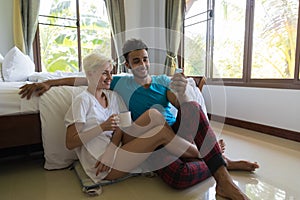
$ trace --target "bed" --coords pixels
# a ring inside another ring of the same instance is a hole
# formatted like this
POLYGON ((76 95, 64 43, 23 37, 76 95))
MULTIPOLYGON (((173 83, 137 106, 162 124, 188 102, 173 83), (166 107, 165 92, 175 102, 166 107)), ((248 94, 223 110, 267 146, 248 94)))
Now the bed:
POLYGON ((39 72, 33 73, 25 78, 29 81, 0 81, 0 137, 1 135, 0 144, 0 150, 5 148, 25 146, 28 145, 41 144, 42 140, 41 135, 41 124, 40 117, 39 102, 40 98, 34 96, 29 100, 20 98, 19 91, 19 87, 27 83, 38 82, 44 81, 48 79, 53 79, 65 77, 80 77, 84 76, 84 73, 67 73, 58 71, 53 73, 47 73, 39 72))
POLYGON ((39 113, 38 106, 38 98, 34 97, 28 101, 20 98, 18 94, 18 88, 27 82, 0 82, 0 132, 1 136, 0 143, 0 149, 4 148, 20 146, 27 145, 37 144, 41 142, 41 130, 39 113))
MULTIPOLYGON (((77 87, 67 86, 53 87, 40 97, 34 97, 30 100, 22 99, 18 96, 19 87, 27 82, 12 82, 8 83, 4 82, 0 82, 0 112, 0 150, 15 147, 34 145, 38 144, 42 146, 45 159, 44 168, 49 170, 66 168, 77 159, 74 151, 68 150, 65 146, 65 136, 64 115, 69 107, 74 97, 87 87, 85 86, 77 87)), ((198 99, 200 104, 202 104, 206 113, 206 110, 203 97, 200 92, 205 82, 205 77, 194 77, 189 79, 189 81, 192 86, 191 95, 198 94, 193 97, 198 99)))

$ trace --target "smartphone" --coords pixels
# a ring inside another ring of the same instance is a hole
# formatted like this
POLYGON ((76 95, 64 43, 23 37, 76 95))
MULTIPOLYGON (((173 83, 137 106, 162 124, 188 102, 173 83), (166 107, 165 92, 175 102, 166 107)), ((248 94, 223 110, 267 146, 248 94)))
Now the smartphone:
POLYGON ((176 68, 174 74, 183 73, 183 69, 181 68, 176 68))

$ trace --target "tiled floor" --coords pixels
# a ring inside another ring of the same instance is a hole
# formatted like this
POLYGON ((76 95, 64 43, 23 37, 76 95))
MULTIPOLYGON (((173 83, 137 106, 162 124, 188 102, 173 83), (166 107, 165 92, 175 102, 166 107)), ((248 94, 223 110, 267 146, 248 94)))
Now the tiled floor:
MULTIPOLYGON (((103 187, 103 192, 101 196, 91 197, 86 196, 82 191, 78 180, 74 172, 67 169, 63 170, 49 171, 43 169, 43 159, 39 156, 14 160, 8 159, 0 161, 0 200, 67 200, 91 199, 112 200, 116 199, 131 200, 141 200, 145 199, 153 200, 202 199, 206 200, 221 199, 215 196, 215 181, 211 178, 197 185, 185 190, 175 190, 167 186, 157 177, 153 178, 139 177, 132 178, 116 184, 103 187)), ((227 156, 233 159, 245 159, 258 162, 261 166, 255 173, 237 172, 230 172, 234 180, 251 199, 264 200, 284 199, 291 200, 300 199, 300 143, 293 142, 258 133, 230 126, 224 126, 222 131, 222 125, 217 123, 213 123, 216 131, 219 137, 224 139, 226 143, 226 152, 227 156)))

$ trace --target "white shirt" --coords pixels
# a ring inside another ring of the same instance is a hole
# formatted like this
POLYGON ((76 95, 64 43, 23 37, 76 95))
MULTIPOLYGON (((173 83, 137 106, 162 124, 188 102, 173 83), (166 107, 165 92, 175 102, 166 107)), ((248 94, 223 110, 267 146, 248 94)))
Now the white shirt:
MULTIPOLYGON (((123 111, 127 111, 128 110, 124 102, 120 96, 116 92, 109 90, 105 90, 103 91, 107 98, 108 105, 105 109, 92 94, 86 90, 74 98, 74 100, 68 111, 65 116, 65 122, 66 128, 72 124, 77 123, 82 123, 84 124, 81 132, 83 132, 98 126, 109 118, 113 114, 118 114, 123 111)), ((110 143, 112 135, 112 131, 103 131, 100 135, 88 142, 82 146, 75 149, 77 155, 84 169, 87 174, 93 181, 98 182, 102 180, 108 173, 103 173, 96 176, 96 170, 94 167, 96 163, 98 158, 104 153, 107 146, 110 143)), ((99 129, 100 132, 100 126, 99 129)))

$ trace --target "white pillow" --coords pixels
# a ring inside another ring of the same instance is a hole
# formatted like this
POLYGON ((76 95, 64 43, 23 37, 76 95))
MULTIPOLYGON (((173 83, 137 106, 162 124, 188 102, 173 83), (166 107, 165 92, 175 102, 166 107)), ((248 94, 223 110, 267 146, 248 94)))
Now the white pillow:
POLYGON ((40 114, 42 129, 42 137, 44 153, 45 161, 44 168, 49 170, 60 169, 65 168, 71 165, 77 158, 75 151, 68 150, 65 144, 66 132, 66 128, 64 123, 64 119, 65 115, 71 104, 73 98, 84 90, 86 86, 79 87, 65 86, 58 87, 53 87, 41 96, 39 102, 39 106, 40 114))
POLYGON ((28 76, 32 74, 35 70, 35 66, 31 59, 26 55, 24 54, 15 46, 5 55, 4 60, 2 66, 2 72, 4 80, 9 82, 26 81, 28 76))
POLYGON ((193 78, 187 78, 188 84, 186 89, 186 93, 189 98, 190 96, 190 100, 198 102, 202 109, 207 119, 208 119, 207 111, 205 101, 201 91, 200 90, 196 85, 196 84, 193 78))

